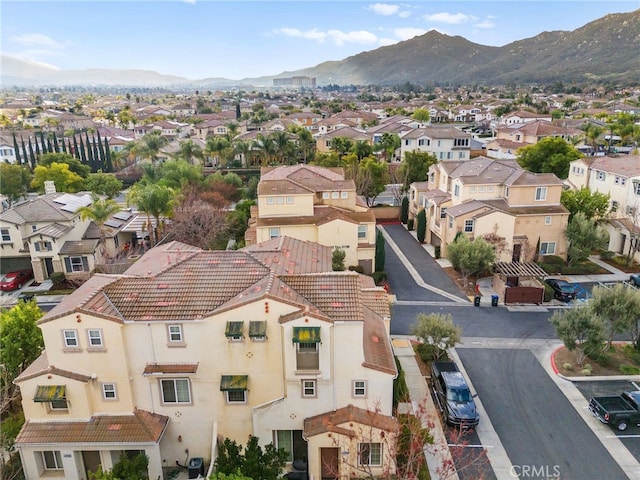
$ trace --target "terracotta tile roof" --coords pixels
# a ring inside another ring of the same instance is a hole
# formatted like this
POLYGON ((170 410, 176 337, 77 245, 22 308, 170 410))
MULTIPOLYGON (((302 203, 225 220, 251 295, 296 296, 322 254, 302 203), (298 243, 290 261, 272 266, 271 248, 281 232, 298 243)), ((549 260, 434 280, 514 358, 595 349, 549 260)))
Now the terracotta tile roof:
POLYGON ((92 416, 89 421, 36 422, 28 421, 23 427, 16 439, 16 445, 23 446, 33 444, 46 445, 69 444, 73 445, 97 443, 124 444, 157 443, 159 442, 169 421, 169 417, 136 409, 132 415, 120 415, 114 416, 108 415, 92 416))
POLYGON ((242 249, 258 259, 275 273, 317 273, 332 271, 332 248, 312 242, 304 241, 288 237, 280 237, 242 249))
POLYGON ((304 419, 303 435, 307 437, 329 432, 335 432, 344 434, 356 438, 358 429, 354 429, 348 424, 355 423, 362 425, 377 428, 395 434, 398 430, 398 423, 395 418, 381 414, 377 412, 359 408, 351 405, 336 410, 304 419))
POLYGON ((88 375, 87 375, 60 369, 53 366, 49 365, 48 358, 46 352, 43 352, 40 356, 25 369, 19 376, 15 378, 14 383, 19 383, 25 380, 51 374, 83 382, 88 382, 92 378, 88 375))
POLYGON ((364 358, 363 366, 391 374, 395 376, 397 373, 394 357, 389 338, 386 331, 382 318, 366 306, 363 310, 364 314, 363 342, 364 358))
POLYGON ((197 372, 198 367, 198 363, 179 363, 181 364, 173 363, 155 363, 153 364, 147 364, 144 369, 143 374, 147 375, 154 374, 193 374, 197 372))
POLYGON ((286 275, 281 277, 282 280, 318 308, 322 312, 335 321, 343 321, 362 320, 363 314, 359 279, 357 272, 332 272, 319 274, 301 275, 286 275))

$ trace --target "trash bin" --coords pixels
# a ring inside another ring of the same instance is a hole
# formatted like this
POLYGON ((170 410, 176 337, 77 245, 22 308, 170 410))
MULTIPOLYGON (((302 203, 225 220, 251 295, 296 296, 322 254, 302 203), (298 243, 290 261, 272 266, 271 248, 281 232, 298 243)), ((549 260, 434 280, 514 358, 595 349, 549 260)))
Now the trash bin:
POLYGON ((498 306, 499 296, 494 294, 494 295, 491 296, 491 304, 493 307, 497 307, 498 306))
POLYGON ((187 467, 188 467, 188 479, 196 479, 199 475, 204 477, 204 465, 202 457, 194 457, 189 460, 187 467))
POLYGON ((474 298, 474 306, 479 307, 481 302, 481 297, 480 295, 476 295, 474 298))

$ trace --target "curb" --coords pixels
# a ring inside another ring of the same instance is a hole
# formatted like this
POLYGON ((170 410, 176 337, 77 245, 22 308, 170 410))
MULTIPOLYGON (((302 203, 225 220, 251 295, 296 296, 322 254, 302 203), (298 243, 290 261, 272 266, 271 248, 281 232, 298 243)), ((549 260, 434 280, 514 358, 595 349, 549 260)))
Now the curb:
POLYGON ((635 382, 640 381, 640 375, 620 375, 598 376, 589 376, 569 377, 560 373, 555 361, 556 352, 566 347, 564 345, 560 345, 551 353, 550 360, 553 372, 559 377, 570 382, 604 381, 624 381, 635 382))

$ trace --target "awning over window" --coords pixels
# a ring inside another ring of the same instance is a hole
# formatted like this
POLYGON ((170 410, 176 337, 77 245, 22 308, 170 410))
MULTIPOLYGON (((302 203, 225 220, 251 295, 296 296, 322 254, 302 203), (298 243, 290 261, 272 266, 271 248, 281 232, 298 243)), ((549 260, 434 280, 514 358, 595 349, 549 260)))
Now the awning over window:
POLYGON ((242 336, 243 332, 243 321, 228 321, 226 327, 225 334, 227 337, 231 337, 242 336))
POLYGON ((248 375, 222 375, 221 379, 220 390, 223 391, 243 391, 247 390, 248 375))
POLYGON ((266 336, 266 321, 251 321, 249 328, 249 337, 262 337, 266 336))
POLYGON ((320 332, 320 327, 293 327, 293 343, 321 343, 320 332))
POLYGON ((34 399, 35 402, 48 402, 66 400, 66 394, 65 385, 49 385, 45 386, 38 386, 34 399))

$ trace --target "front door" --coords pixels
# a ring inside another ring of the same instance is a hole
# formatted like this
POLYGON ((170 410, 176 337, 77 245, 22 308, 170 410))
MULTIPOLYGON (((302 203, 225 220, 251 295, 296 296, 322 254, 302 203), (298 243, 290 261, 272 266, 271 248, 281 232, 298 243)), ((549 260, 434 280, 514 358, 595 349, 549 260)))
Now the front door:
POLYGON ((321 448, 321 476, 322 480, 337 480, 339 477, 339 448, 321 448))
POLYGON ((512 262, 520 262, 521 252, 522 245, 520 244, 514 244, 513 247, 512 262))
POLYGON ((45 268, 45 278, 50 278, 51 275, 54 271, 53 264, 53 259, 51 258, 44 258, 45 268))
POLYGON ((82 451, 82 456, 86 475, 88 479, 91 476, 88 474, 97 472, 99 467, 101 466, 100 451, 82 451))

